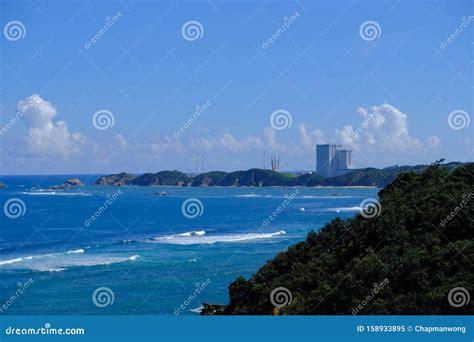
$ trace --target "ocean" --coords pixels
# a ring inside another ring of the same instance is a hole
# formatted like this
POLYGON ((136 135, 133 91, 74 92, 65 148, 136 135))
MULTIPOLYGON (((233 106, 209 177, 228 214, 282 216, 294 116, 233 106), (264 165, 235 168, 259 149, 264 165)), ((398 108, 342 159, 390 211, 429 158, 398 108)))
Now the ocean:
POLYGON ((239 276, 250 277, 267 261, 296 242, 304 240, 310 230, 319 230, 334 217, 349 218, 358 213, 360 204, 366 198, 377 198, 378 188, 369 188, 207 187, 142 187, 132 186, 116 187, 91 185, 100 175, 56 175, 52 176, 4 176, 0 178, 9 188, 0 189, 0 202, 2 206, 0 233, 0 315, 135 315, 152 314, 175 315, 197 315, 202 303, 228 303, 228 285, 239 276), (49 186, 60 184, 72 177, 79 177, 86 185, 66 190, 47 190, 49 186))

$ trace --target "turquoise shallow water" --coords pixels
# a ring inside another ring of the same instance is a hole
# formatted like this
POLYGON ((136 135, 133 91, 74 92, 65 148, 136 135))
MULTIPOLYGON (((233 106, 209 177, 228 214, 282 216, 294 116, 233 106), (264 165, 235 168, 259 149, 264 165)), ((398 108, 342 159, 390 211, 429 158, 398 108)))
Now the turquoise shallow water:
MULTIPOLYGON (((8 189, 0 189, 0 202, 3 206, 11 199, 19 199, 25 204, 18 207, 23 215, 16 218, 8 217, 4 211, 1 216, 0 247, 0 314, 140 314, 193 315, 203 302, 226 303, 228 298, 228 284, 240 275, 249 277, 269 259, 295 242, 303 240, 309 230, 318 230, 334 217, 348 218, 355 215, 361 202, 367 198, 376 198, 378 189, 316 188, 276 188, 103 187, 88 185, 71 190, 49 191, 48 186, 60 184, 73 176, 5 176, 0 180, 8 184, 8 189), (102 286, 109 289, 101 298, 96 296, 96 306, 93 300, 93 292, 102 286), (191 198, 201 201, 192 200, 188 211, 182 212, 182 203, 191 198), (166 192, 167 196, 158 196, 159 192, 166 192), (30 278, 33 282, 25 287, 30 278), (101 307, 102 299, 107 306, 101 307)), ((91 183, 97 176, 77 176, 91 183)))

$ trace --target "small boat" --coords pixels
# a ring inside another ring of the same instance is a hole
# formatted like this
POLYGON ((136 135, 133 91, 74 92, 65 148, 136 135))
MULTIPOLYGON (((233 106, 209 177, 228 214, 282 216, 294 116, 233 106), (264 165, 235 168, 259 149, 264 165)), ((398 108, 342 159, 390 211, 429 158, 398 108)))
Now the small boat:
POLYGON ((303 207, 299 208, 300 213, 301 212, 304 212, 306 210, 304 209, 306 208, 303 207))
POLYGON ((155 193, 157 195, 162 196, 166 196, 170 194, 164 191, 155 193))

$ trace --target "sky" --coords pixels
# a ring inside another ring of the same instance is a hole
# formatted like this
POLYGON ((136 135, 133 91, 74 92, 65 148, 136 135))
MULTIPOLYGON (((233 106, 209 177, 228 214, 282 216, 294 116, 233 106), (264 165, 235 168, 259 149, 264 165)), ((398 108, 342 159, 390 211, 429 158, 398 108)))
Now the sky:
POLYGON ((282 170, 315 170, 315 144, 337 143, 353 151, 354 168, 425 164, 443 158, 447 161, 474 161, 473 89, 474 3, 470 1, 162 1, 123 0, 117 1, 45 1, 2 0, 0 4, 0 23, 3 27, 0 45, 0 175, 106 173, 122 172, 142 173, 173 169, 189 172, 244 170, 255 167, 269 167, 270 155, 278 155, 282 170))

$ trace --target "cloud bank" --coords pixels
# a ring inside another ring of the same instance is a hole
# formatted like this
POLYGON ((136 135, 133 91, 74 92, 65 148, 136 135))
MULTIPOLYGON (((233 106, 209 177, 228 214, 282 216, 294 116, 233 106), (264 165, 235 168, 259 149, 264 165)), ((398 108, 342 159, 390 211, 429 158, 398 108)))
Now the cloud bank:
POLYGON ((148 165, 156 158, 169 165, 163 168, 173 168, 175 163, 192 160, 197 153, 204 153, 216 161, 214 166, 223 168, 230 161, 248 157, 245 167, 252 167, 256 160, 259 160, 264 152, 277 154, 285 158, 305 155, 313 159, 316 144, 331 143, 343 144, 345 148, 352 149, 361 155, 356 159, 370 161, 379 155, 392 156, 420 153, 440 144, 440 138, 434 135, 424 139, 415 137, 410 133, 408 115, 389 103, 357 109, 360 120, 356 123, 348 124, 330 131, 324 131, 320 129, 311 129, 303 122, 293 128, 281 132, 269 127, 263 127, 260 134, 252 134, 238 137, 227 131, 219 135, 199 137, 184 137, 174 138, 167 135, 160 136, 142 137, 138 140, 130 138, 120 132, 107 137, 102 141, 92 141, 79 132, 71 132, 65 121, 54 121, 59 115, 56 106, 35 94, 18 102, 17 108, 19 112, 23 113, 22 117, 27 128, 27 134, 22 138, 18 155, 25 157, 31 156, 68 158, 65 163, 81 162, 81 157, 71 157, 79 152, 83 155, 95 155, 102 164, 108 163, 112 157, 126 169, 130 165, 148 165))

